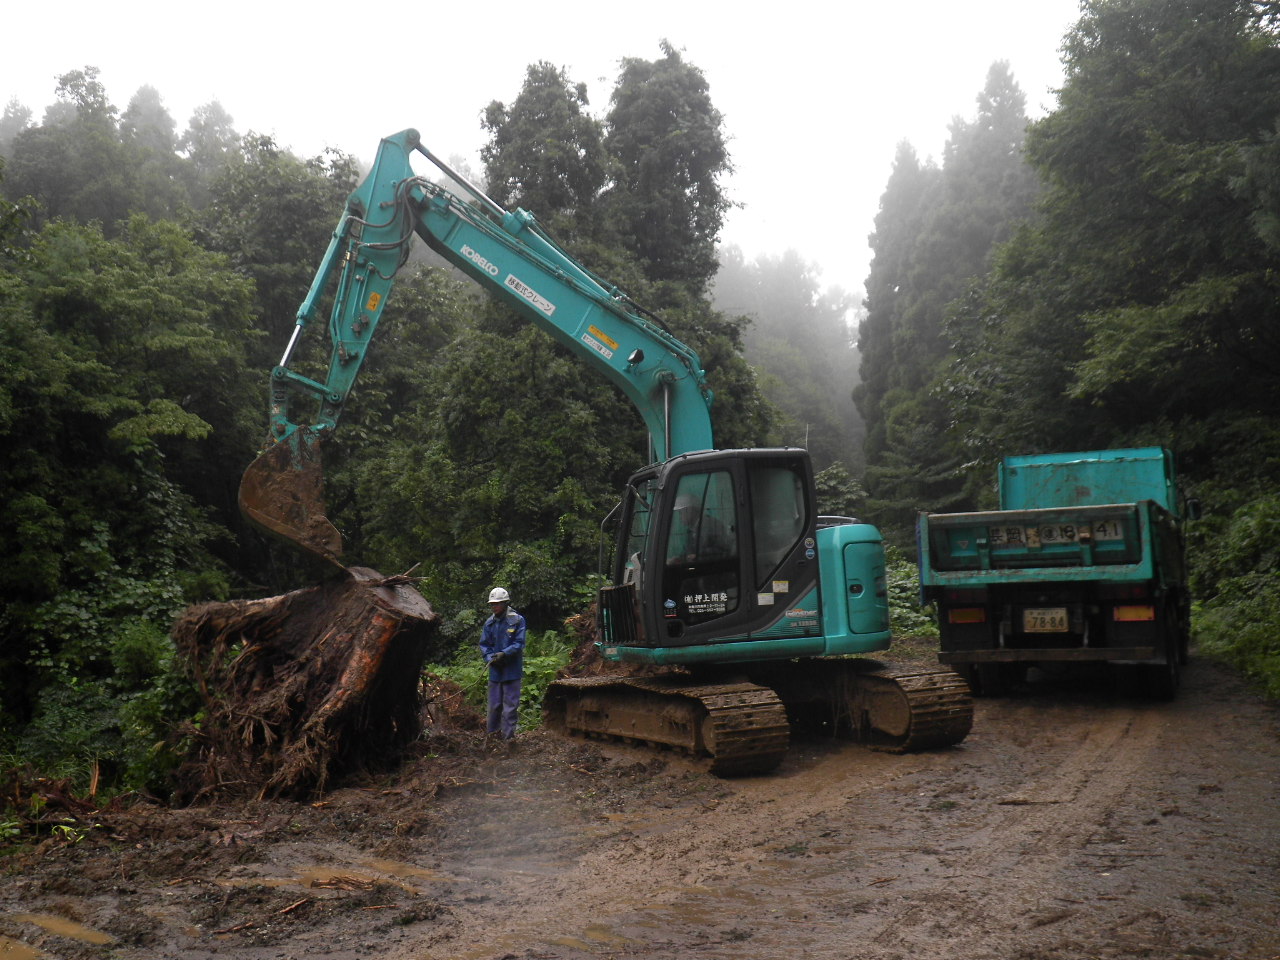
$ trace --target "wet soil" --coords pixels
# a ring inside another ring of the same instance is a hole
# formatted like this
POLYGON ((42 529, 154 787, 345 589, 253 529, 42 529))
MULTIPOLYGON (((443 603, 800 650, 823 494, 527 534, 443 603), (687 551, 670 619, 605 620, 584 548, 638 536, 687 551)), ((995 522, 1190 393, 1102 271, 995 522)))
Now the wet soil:
POLYGON ((454 960, 635 958, 845 958, 861 960, 1079 960, 1083 958, 1208 958, 1274 960, 1280 954, 1280 714, 1223 667, 1193 659, 1176 702, 1158 703, 1126 698, 1103 683, 1045 682, 1022 687, 1005 699, 977 701, 974 731, 961 746, 907 757, 877 753, 855 744, 801 739, 775 775, 717 780, 682 759, 632 747, 573 742, 535 732, 494 753, 475 734, 457 733, 420 742, 419 755, 393 777, 335 791, 316 803, 271 802, 174 810, 144 806, 106 815, 76 843, 62 836, 0 859, 0 957, 7 958, 386 958, 454 960))

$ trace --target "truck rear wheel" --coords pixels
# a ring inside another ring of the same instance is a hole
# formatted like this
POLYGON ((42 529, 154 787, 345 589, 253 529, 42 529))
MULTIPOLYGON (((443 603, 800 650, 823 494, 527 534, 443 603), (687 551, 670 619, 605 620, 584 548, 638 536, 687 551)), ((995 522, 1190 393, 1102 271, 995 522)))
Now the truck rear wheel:
POLYGON ((1176 604, 1168 601, 1163 608, 1163 641, 1164 663, 1143 665, 1142 671, 1146 694, 1155 699, 1170 700, 1176 697, 1180 683, 1186 633, 1176 604))
POLYGON ((1010 687, 1018 683, 1025 678, 1025 664, 1017 663, 972 663, 970 664, 956 665, 953 669, 967 681, 974 696, 987 697, 1001 696, 1007 693, 1010 687))

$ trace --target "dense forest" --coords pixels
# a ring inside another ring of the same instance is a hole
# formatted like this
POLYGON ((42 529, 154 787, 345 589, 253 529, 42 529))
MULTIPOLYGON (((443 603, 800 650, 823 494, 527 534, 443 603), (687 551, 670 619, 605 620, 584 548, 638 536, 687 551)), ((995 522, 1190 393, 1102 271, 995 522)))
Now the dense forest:
MULTIPOLYGON (((937 163, 901 145, 875 221, 865 306, 845 290, 825 290, 795 252, 753 260, 717 244, 731 197, 730 135, 703 73, 665 42, 657 59, 624 59, 606 105, 593 111, 586 86, 545 61, 530 65, 517 97, 483 107, 482 182, 497 202, 528 208, 570 253, 654 313, 701 355, 714 395, 718 445, 806 444, 814 454, 825 512, 863 515, 907 551, 914 511, 987 505, 994 459, 1003 454, 1147 443, 1170 445, 1208 515, 1191 530, 1199 638, 1260 676, 1280 674, 1280 532, 1277 254, 1280 250, 1280 4, 1194 0, 1087 0, 1063 47, 1066 77, 1053 113, 1028 124, 1024 96, 1005 63, 993 64, 972 118, 956 118, 937 163)), ((338 152, 300 159, 264 135, 241 131, 216 101, 197 108, 180 134, 157 89, 140 88, 121 112, 89 65, 63 74, 42 117, 11 101, 0 118, 0 431, 5 452, 0 500, 0 760, 80 776, 91 758, 115 784, 162 784, 173 730, 198 709, 167 635, 175 614, 190 602, 279 593, 306 580, 297 556, 248 528, 235 509, 238 480, 265 436, 267 382, 345 199, 360 175, 360 157, 338 152)), ((471 644, 487 587, 507 584, 534 628, 551 630, 590 602, 604 517, 647 447, 641 422, 620 395, 549 339, 426 256, 404 269, 326 465, 330 515, 345 537, 349 562, 413 574, 459 646, 471 644)))

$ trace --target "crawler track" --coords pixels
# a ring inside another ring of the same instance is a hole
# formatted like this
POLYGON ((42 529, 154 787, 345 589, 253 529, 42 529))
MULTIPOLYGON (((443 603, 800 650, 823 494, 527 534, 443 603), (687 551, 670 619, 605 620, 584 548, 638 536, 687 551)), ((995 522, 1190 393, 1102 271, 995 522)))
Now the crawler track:
POLYGON ((965 680, 953 672, 881 663, 873 669, 859 672, 859 684, 866 686, 868 741, 873 748, 890 752, 905 753, 953 745, 962 741, 971 730, 973 719, 971 691, 965 680))
POLYGON ((970 731, 974 714, 969 684, 949 670, 859 658, 831 657, 762 664, 750 674, 753 681, 775 690, 793 716, 822 719, 832 734, 853 739, 883 751, 905 753, 953 745, 963 740, 970 731))
POLYGON ((707 763, 710 772, 723 776, 766 773, 774 769, 785 755, 790 738, 784 705, 771 689, 747 682, 700 684, 672 677, 650 678, 583 678, 555 681, 548 690, 543 710, 550 728, 575 735, 601 737, 653 744, 680 750, 707 763))

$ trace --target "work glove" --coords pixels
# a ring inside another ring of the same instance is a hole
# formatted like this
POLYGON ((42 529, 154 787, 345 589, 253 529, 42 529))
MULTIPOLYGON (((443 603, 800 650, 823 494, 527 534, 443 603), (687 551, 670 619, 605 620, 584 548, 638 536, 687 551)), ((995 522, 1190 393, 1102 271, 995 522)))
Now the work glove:
POLYGON ((506 654, 503 652, 498 652, 491 657, 488 662, 490 666, 496 666, 502 663, 506 658, 506 654))

